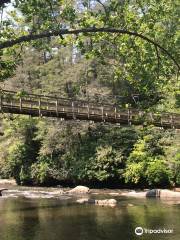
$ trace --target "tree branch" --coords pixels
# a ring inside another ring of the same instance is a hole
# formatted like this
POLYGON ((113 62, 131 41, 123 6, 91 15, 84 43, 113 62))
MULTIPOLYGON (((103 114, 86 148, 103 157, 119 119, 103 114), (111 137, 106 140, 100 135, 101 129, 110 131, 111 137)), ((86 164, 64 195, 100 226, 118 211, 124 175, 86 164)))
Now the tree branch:
MULTIPOLYGON (((51 10, 52 16, 56 24, 59 26, 59 24, 56 17, 54 12, 53 7, 51 0, 49 0, 47 1, 49 5, 51 10)), ((60 36, 63 41, 63 37, 61 34, 60 36)))
POLYGON ((106 17, 107 19, 108 17, 108 11, 106 7, 100 0, 96 0, 96 2, 97 2, 103 7, 106 17))
POLYGON ((160 44, 149 38, 140 33, 128 31, 128 30, 119 29, 111 28, 88 28, 84 29, 79 29, 73 30, 63 29, 50 31, 44 32, 37 34, 27 35, 19 37, 15 39, 5 41, 0 43, 0 49, 3 49, 14 46, 14 45, 19 44, 23 42, 29 42, 33 40, 36 40, 41 39, 47 37, 55 36, 68 35, 73 35, 71 34, 77 35, 81 33, 109 33, 126 34, 130 36, 134 36, 142 39, 152 44, 166 54, 174 63, 177 67, 179 71, 180 67, 180 66, 177 60, 172 56, 170 52, 160 45, 160 44))

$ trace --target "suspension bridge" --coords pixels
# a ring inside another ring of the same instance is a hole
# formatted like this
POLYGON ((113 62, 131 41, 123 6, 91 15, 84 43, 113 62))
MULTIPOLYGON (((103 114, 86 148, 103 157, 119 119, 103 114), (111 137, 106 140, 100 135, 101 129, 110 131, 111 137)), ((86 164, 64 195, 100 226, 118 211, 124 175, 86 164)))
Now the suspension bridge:
POLYGON ((113 105, 103 104, 96 103, 88 101, 76 100, 65 98, 26 93, 24 94, 19 94, 19 92, 10 91, 6 90, 1 90, 0 95, 0 109, 1 113, 21 114, 25 115, 45 117, 59 118, 67 120, 84 120, 98 122, 105 122, 123 125, 139 125, 150 124, 159 127, 180 129, 180 114, 172 113, 153 113, 131 108, 123 109, 113 105))

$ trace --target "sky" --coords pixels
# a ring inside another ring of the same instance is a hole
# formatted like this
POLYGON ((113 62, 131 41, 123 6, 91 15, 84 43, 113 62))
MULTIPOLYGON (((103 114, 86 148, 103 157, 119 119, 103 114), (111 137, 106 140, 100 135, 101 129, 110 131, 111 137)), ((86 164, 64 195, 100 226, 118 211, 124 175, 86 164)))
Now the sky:
POLYGON ((8 18, 8 12, 12 11, 13 9, 13 7, 11 3, 10 4, 9 3, 5 9, 4 7, 2 19, 4 20, 8 18))

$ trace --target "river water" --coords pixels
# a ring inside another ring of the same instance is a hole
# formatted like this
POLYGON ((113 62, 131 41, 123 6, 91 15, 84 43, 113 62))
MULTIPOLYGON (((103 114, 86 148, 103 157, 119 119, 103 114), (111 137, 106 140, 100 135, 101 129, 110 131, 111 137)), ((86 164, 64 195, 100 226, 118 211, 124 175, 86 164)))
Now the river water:
POLYGON ((143 239, 152 240, 156 239, 161 240, 167 239, 176 240, 180 240, 180 206, 179 201, 175 201, 169 200, 163 201, 159 199, 142 199, 127 198, 123 196, 113 196, 103 192, 103 190, 95 194, 91 194, 90 197, 95 199, 116 198, 118 202, 117 207, 105 207, 89 204, 82 204, 76 203, 77 197, 67 196, 59 196, 57 190, 53 195, 50 193, 31 191, 19 191, 13 190, 0 198, 0 240, 102 240, 130 240, 143 239), (140 227, 148 229, 160 229, 173 230, 173 233, 144 233, 140 236, 135 235, 135 228, 140 227))

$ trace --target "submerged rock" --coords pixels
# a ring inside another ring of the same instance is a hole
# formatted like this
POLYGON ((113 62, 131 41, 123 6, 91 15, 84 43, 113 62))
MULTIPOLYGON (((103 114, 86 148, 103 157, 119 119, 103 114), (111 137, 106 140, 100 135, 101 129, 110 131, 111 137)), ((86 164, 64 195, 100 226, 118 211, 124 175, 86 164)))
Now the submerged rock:
POLYGON ((106 206, 115 206, 117 203, 118 202, 114 199, 107 199, 103 200, 95 200, 95 205, 106 206))
POLYGON ((102 200, 90 199, 86 198, 82 198, 80 199, 79 199, 75 202, 82 204, 86 203, 102 206, 109 206, 113 207, 116 206, 117 202, 115 199, 106 199, 102 200))
POLYGON ((134 205, 135 204, 128 203, 127 206, 129 207, 133 207, 134 205))
POLYGON ((73 194, 86 194, 90 192, 90 189, 88 187, 84 186, 78 186, 68 191, 68 193, 73 194))
POLYGON ((119 196, 120 194, 116 192, 112 192, 107 194, 114 196, 119 196))
POLYGON ((76 200, 76 202, 82 204, 90 202, 89 201, 89 199, 87 198, 83 198, 76 200))

